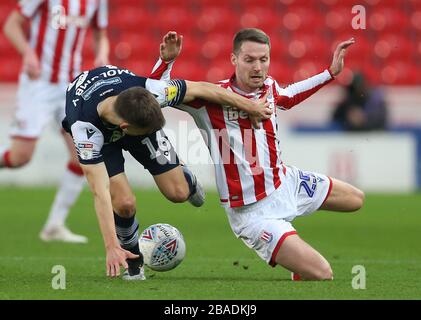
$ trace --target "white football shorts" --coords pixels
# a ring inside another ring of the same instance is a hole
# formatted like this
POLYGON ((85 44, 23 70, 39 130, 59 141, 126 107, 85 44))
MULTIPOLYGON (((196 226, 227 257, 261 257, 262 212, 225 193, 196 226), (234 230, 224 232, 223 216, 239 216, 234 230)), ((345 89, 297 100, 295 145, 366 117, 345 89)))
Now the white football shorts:
POLYGON ((292 166, 285 166, 285 173, 281 170, 283 176, 281 185, 271 194, 265 198, 252 204, 241 207, 231 208, 226 208, 226 211, 230 225, 235 235, 239 238, 250 248, 256 251, 257 254, 270 265, 275 266, 274 260, 284 240, 290 235, 298 233, 290 223, 297 217, 308 215, 318 210, 323 203, 328 197, 332 187, 332 180, 325 175, 307 171, 304 171, 292 166))
POLYGON ((30 80, 25 73, 20 76, 17 97, 17 107, 14 120, 11 127, 10 133, 11 137, 31 138, 37 138, 41 135, 42 131, 49 122, 53 120, 61 127, 61 122, 64 118, 65 114, 65 107, 67 83, 50 83, 43 80, 30 80))

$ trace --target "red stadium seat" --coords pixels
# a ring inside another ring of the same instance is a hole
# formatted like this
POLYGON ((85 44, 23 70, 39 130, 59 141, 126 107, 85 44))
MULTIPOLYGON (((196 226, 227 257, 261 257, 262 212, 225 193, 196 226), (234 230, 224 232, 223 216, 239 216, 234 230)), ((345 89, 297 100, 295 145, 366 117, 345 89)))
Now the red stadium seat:
POLYGON ((157 30, 160 30, 161 34, 164 34, 168 31, 172 30, 176 31, 181 34, 187 34, 194 31, 194 19, 192 19, 192 12, 184 8, 176 7, 177 6, 172 7, 162 6, 153 16, 153 22, 151 22, 151 26, 157 30))
POLYGON ((416 48, 412 41, 411 41, 404 36, 400 36, 397 34, 385 34, 380 37, 374 44, 374 52, 377 57, 384 59, 394 58, 401 59, 405 58, 407 59, 413 57, 416 52, 416 48))
POLYGON ((221 80, 228 79, 234 72, 234 68, 231 63, 229 59, 223 58, 221 58, 217 60, 210 60, 207 62, 203 63, 205 74, 205 80, 212 82, 216 82, 221 80))
POLYGON ((2 1, 0 4, 0 21, 3 23, 6 19, 6 18, 16 7, 16 1, 2 1))
POLYGON ((274 59, 280 60, 281 59, 283 60, 287 55, 288 57, 288 42, 283 39, 279 37, 273 36, 271 38, 271 58, 274 59))
POLYGON ((326 41, 326 39, 321 38, 314 42, 314 37, 310 34, 301 34, 296 36, 292 37, 288 44, 288 53, 290 57, 297 59, 307 58, 316 59, 322 59, 327 56, 330 56, 330 43, 326 41))
POLYGON ((421 1, 417 0, 407 0, 408 4, 409 10, 414 11, 414 10, 418 10, 421 11, 421 1))
POLYGON ((381 77, 381 82, 390 85, 417 84, 419 77, 417 70, 410 65, 402 61, 398 61, 389 63, 381 69, 380 73, 381 77))
MULTIPOLYGON (((420 38, 416 40, 414 45, 415 47, 415 61, 421 61, 421 36, 420 38)), ((420 73, 421 75, 421 72, 420 73)))
POLYGON ((233 35, 220 33, 215 33, 211 34, 208 34, 203 40, 200 53, 204 58, 212 60, 215 59, 229 59, 232 51, 232 45, 233 35))
POLYGON ((17 52, 10 42, 8 38, 7 39, 3 32, 1 32, 0 35, 0 52, 2 56, 8 56, 13 57, 17 55, 17 52))
MULTIPOLYGON (((234 7, 238 5, 238 1, 217 0, 216 0, 193 0, 194 4, 202 8, 202 9, 210 7, 216 7, 225 8, 234 7)), ((166 0, 160 0, 163 1, 168 1, 166 0)))
POLYGON ((223 33, 232 34, 238 30, 239 26, 238 19, 233 19, 232 11, 227 8, 221 8, 213 6, 205 8, 199 12, 196 21, 196 28, 200 31, 206 33, 219 32, 223 33))
MULTIPOLYGON (((161 7, 161 10, 169 6, 173 7, 186 8, 190 7, 200 1, 190 0, 148 0, 147 3, 151 6, 156 6, 161 7)), ((137 0, 137 3, 139 3, 139 0, 137 0)))
POLYGON ((406 14, 400 11, 388 8, 377 8, 373 10, 368 17, 368 21, 369 27, 378 32, 390 32, 400 30, 404 30, 408 29, 409 25, 409 20, 406 14))
MULTIPOLYGON (((130 6, 134 9, 138 7, 139 5, 139 0, 122 0, 114 1, 110 0, 112 1, 108 1, 109 5, 109 7, 114 9, 115 7, 120 6, 130 6)), ((145 2, 146 1, 142 1, 142 6, 144 6, 145 2)))
POLYGON ((252 6, 259 6, 269 8, 274 8, 282 1, 278 0, 239 0, 241 1, 237 1, 242 4, 240 5, 246 8, 252 6))
POLYGON ((348 8, 344 8, 338 7, 340 8, 333 8, 326 13, 325 18, 325 25, 333 32, 339 33, 350 32, 354 31, 351 24, 353 16, 351 10, 348 8))
MULTIPOLYGON (((366 0, 364 1, 374 9, 387 8, 398 10, 400 10, 406 7, 407 7, 407 2, 409 1, 395 0, 386 0, 388 1, 380 0, 366 0)), ((352 0, 348 0, 346 1, 350 1, 352 0)))
POLYGON ((242 12, 239 18, 240 20, 240 26, 243 28, 253 28, 251 27, 259 28, 267 32, 268 32, 272 29, 277 27, 280 23, 280 18, 276 11, 272 10, 269 8, 255 6, 246 8, 246 10, 242 12))
POLYGON ((13 82, 17 82, 19 74, 22 66, 22 62, 20 58, 17 59, 16 56, 12 57, 6 58, 0 54, 0 60, 5 62, 0 64, 0 77, 1 81, 13 82))
POLYGON ((270 76, 277 81, 279 85, 281 85, 288 84, 293 82, 293 68, 282 59, 280 59, 272 58, 271 61, 269 69, 269 76, 270 76))
POLYGON ((288 10, 280 15, 279 24, 281 28, 295 33, 304 33, 320 31, 324 28, 324 16, 318 10, 310 9, 305 7, 301 7, 288 10))
POLYGON ((191 35, 185 35, 183 40, 183 44, 181 56, 180 58, 183 59, 192 59, 194 60, 201 57, 201 51, 203 43, 203 39, 199 39, 194 37, 191 35))
POLYGON ((197 81, 202 80, 202 81, 206 79, 206 75, 207 69, 211 66, 202 66, 200 60, 191 60, 179 59, 175 64, 173 68, 172 78, 174 78, 197 81))
POLYGON ((421 7, 420 9, 412 13, 410 17, 410 22, 412 26, 417 33, 421 33, 421 7))
POLYGON ((156 20, 152 13, 148 10, 137 6, 135 10, 132 6, 118 6, 112 13, 112 18, 109 19, 110 29, 117 28, 123 31, 139 31, 140 26, 150 25, 156 20))
POLYGON ((323 71, 323 70, 329 66, 324 65, 322 67, 317 60, 300 60, 296 68, 294 68, 294 71, 293 76, 294 82, 303 80, 323 71))
POLYGON ((282 10, 286 10, 288 11, 303 8, 308 8, 306 9, 316 10, 320 7, 318 2, 317 1, 299 0, 278 0, 277 2, 280 9, 282 10))
POLYGON ((152 37, 146 33, 123 33, 115 44, 114 53, 116 58, 124 60, 127 59, 151 59, 159 57, 159 39, 152 37))

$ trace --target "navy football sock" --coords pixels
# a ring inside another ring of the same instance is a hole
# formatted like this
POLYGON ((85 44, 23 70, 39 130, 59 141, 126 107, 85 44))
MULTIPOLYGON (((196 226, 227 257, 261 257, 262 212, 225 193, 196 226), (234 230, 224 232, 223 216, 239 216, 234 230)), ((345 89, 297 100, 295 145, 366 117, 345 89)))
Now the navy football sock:
POLYGON ((138 239, 139 241, 138 228, 139 230, 139 225, 137 221, 134 216, 128 218, 124 218, 120 216, 114 212, 114 219, 116 227, 116 232, 122 248, 131 252, 137 255, 140 253, 138 239))

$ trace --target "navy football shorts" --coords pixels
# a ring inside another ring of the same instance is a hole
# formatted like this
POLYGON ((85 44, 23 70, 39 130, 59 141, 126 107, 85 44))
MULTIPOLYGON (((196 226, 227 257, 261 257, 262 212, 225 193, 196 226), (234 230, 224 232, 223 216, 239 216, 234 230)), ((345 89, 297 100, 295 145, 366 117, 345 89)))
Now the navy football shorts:
POLYGON ((124 166, 125 160, 123 154, 123 150, 127 151, 153 175, 158 175, 166 172, 176 167, 180 164, 178 156, 163 130, 160 130, 152 134, 144 136, 129 136, 127 135, 112 143, 104 145, 102 149, 102 153, 105 165, 107 169, 109 177, 115 176, 120 173, 124 172, 124 166))

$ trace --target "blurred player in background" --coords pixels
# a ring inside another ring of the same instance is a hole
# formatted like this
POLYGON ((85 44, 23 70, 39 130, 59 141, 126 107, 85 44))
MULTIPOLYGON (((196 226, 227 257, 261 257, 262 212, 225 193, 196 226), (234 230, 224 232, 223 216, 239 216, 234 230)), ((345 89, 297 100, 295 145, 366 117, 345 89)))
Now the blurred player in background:
MULTIPOLYGON (((11 138, 10 147, 0 146, 0 168, 18 168, 27 164, 33 156, 37 141, 46 125, 53 119, 60 124, 64 117, 65 96, 68 83, 81 72, 81 52, 85 35, 88 28, 92 26, 95 44, 95 66, 108 64, 109 46, 106 29, 108 23, 107 0, 55 0, 51 1, 33 0, 20 2, 17 7, 8 17, 3 28, 5 34, 16 49, 23 57, 23 65, 19 80, 16 114, 10 134, 11 138), (25 34, 25 24, 28 20, 30 24, 30 36, 28 40, 25 34)), ((84 176, 78 162, 71 137, 63 131, 63 135, 70 157, 67 167, 57 192, 47 220, 39 237, 46 242, 55 240, 76 243, 87 243, 86 237, 72 233, 65 225, 69 210, 76 201, 83 187, 84 176)))
POLYGON ((353 131, 386 130, 388 121, 387 106, 383 90, 380 88, 370 88, 363 74, 359 73, 355 73, 350 84, 344 88, 344 98, 338 103, 332 116, 333 122, 340 128, 344 130, 353 131))
POLYGON ((240 110, 230 107, 221 108, 220 105, 199 100, 178 106, 181 110, 187 111, 194 119, 198 127, 206 131, 208 145, 215 167, 217 185, 221 203, 225 208, 233 232, 269 264, 273 266, 278 264, 293 272, 294 279, 313 280, 329 280, 333 278, 332 270, 327 260, 318 252, 298 236, 290 222, 297 217, 310 214, 318 209, 349 212, 358 210, 363 206, 364 195, 362 191, 346 183, 321 174, 301 170, 295 167, 283 164, 281 157, 280 140, 277 121, 277 110, 288 110, 313 94, 330 82, 343 70, 345 50, 354 43, 353 39, 340 43, 335 50, 331 66, 320 73, 303 81, 281 88, 275 80, 268 76, 270 61, 270 38, 260 29, 243 29, 235 35, 231 61, 236 70, 231 79, 219 81, 219 86, 253 100, 266 97, 271 106, 273 113, 270 119, 262 121, 260 130, 253 128, 250 116, 240 110))

